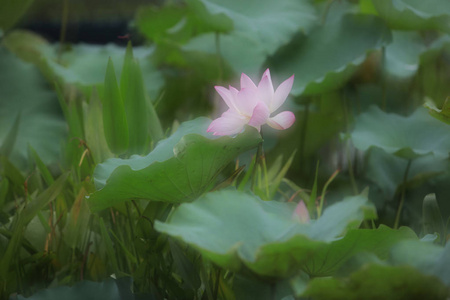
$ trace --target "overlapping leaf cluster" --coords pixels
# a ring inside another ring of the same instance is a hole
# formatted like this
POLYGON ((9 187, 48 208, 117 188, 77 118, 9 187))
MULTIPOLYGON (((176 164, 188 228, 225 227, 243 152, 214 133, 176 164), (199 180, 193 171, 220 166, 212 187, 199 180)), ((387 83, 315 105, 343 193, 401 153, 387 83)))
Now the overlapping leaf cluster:
POLYGON ((18 28, 17 23, 31 5, 38 10, 40 3, 31 1, 5 1, 0 11, 0 299, 73 299, 103 296, 122 299, 447 299, 450 288, 448 226, 450 217, 449 184, 450 10, 449 1, 385 0, 332 1, 310 0, 185 0, 138 7, 129 29, 140 46, 92 45, 48 42, 38 34, 18 28), (296 114, 297 124, 280 134, 263 127, 264 137, 251 127, 234 137, 217 137, 205 132, 212 119, 222 111, 214 100, 214 85, 233 84, 242 71, 256 79, 268 66, 275 81, 295 73, 295 81, 287 106, 296 114), (305 202, 311 221, 304 223, 294 214, 298 202, 305 202))

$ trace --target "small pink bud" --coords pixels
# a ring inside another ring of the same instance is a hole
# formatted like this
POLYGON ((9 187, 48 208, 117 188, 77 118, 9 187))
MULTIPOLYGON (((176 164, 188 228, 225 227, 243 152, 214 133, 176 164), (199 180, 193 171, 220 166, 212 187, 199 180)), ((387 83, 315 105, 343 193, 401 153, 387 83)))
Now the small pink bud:
POLYGON ((294 214, 293 212, 293 217, 298 219, 301 223, 309 223, 310 219, 309 213, 307 208, 303 200, 299 202, 295 209, 294 214))

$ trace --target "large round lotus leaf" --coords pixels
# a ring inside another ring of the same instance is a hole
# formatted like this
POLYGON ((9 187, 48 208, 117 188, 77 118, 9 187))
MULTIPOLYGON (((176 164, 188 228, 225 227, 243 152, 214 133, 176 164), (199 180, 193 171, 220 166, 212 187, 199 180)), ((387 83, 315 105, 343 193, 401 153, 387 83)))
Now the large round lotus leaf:
POLYGON ((211 185, 218 174, 226 165, 234 160, 238 155, 255 147, 261 142, 261 137, 255 129, 250 127, 244 132, 233 138, 227 136, 218 138, 205 131, 212 120, 205 118, 199 118, 195 120, 183 123, 171 137, 159 143, 152 152, 145 156, 134 155, 129 159, 110 159, 96 167, 94 174, 94 180, 98 191, 89 196, 89 203, 92 210, 100 210, 129 199, 138 198, 160 201, 175 202, 191 201, 203 193, 207 187, 211 185))
POLYGON ((233 0, 224 1, 218 0, 201 0, 209 11, 214 14, 223 14, 230 18, 234 24, 234 30, 245 33, 253 38, 259 44, 264 48, 267 54, 271 55, 281 46, 288 43, 294 34, 301 29, 308 29, 316 23, 316 15, 315 10, 309 1, 301 0, 281 0, 277 1, 267 0, 247 0, 249 1, 233 0))
POLYGON ((358 270, 352 273, 347 277, 338 277, 316 278, 310 281, 306 290, 301 296, 317 300, 333 299, 338 300, 351 300, 366 299, 371 300, 386 299, 391 300, 406 299, 446 299, 448 295, 446 287, 432 276, 427 275, 410 266, 392 266, 372 263, 365 265, 358 270))
POLYGON ((435 29, 450 32, 450 1, 446 0, 430 0, 426 1, 418 0, 375 0, 373 4, 381 17, 385 19, 389 26, 394 29, 409 30, 418 30, 435 29))
POLYGON ((243 265, 259 275, 282 277, 290 275, 295 272, 317 252, 346 231, 350 227, 357 226, 363 219, 374 216, 374 208, 364 196, 349 197, 338 203, 327 208, 321 218, 308 224, 299 223, 292 216, 294 208, 293 204, 273 201, 263 201, 254 195, 234 190, 224 190, 215 192, 211 192, 191 203, 184 203, 175 210, 166 223, 156 222, 155 229, 180 239, 196 248, 205 256, 217 264, 225 268, 238 271, 243 265))
POLYGON ((418 32, 398 31, 393 31, 393 41, 385 49, 385 70, 390 74, 402 78, 413 76, 418 71, 421 55, 430 51, 436 51, 442 48, 446 45, 450 43, 450 35, 443 35, 432 43, 428 45, 418 32))
POLYGON ((403 241, 395 246, 391 251, 390 256, 390 261, 396 265, 403 265, 407 264, 413 266, 424 273, 438 277, 444 283, 448 286, 450 286, 450 271, 448 267, 450 264, 450 246, 449 242, 445 247, 430 243, 418 241, 403 241))
POLYGON ((450 132, 445 124, 433 118, 422 108, 417 109, 412 115, 406 117, 381 111, 378 107, 371 107, 368 111, 357 117, 355 124, 355 129, 351 134, 352 141, 357 148, 364 151, 372 147, 378 147, 389 153, 410 159, 423 155, 431 153, 438 157, 448 157, 450 146, 450 132))
MULTIPOLYGON (((257 74, 267 57, 264 47, 250 35, 244 32, 232 32, 229 34, 219 36, 221 55, 224 59, 237 74, 242 72, 250 75, 257 74)), ((198 52, 202 53, 215 54, 217 53, 216 40, 215 34, 204 34, 193 38, 185 45, 181 48, 189 54, 198 52)))
POLYGON ((236 73, 246 73, 252 76, 258 72, 268 55, 272 55, 278 48, 288 43, 297 31, 310 29, 316 22, 316 11, 308 1, 294 1, 290 0, 276 1, 265 0, 261 1, 253 0, 244 2, 237 0, 229 1, 201 0, 205 6, 211 13, 225 15, 233 21, 234 31, 219 36, 219 43, 218 45, 215 33, 203 34, 193 38, 181 49, 191 52, 199 51, 217 55, 217 46, 220 46, 220 54, 236 73))
POLYGON ((55 93, 47 85, 39 70, 32 65, 23 62, 0 46, 0 147, 7 147, 11 149, 9 158, 17 167, 26 168, 28 159, 28 144, 34 148, 44 163, 48 164, 56 161, 60 154, 60 143, 66 138, 66 126, 55 93), (16 129, 17 135, 9 141, 5 141, 10 132, 14 132, 16 120, 18 121, 16 129), (4 143, 11 143, 11 145, 4 145, 4 143))
MULTIPOLYGON (((372 148, 366 161, 365 177, 375 183, 382 192, 386 199, 392 199, 405 180, 405 171, 409 162, 403 158, 387 153, 379 148, 372 148)), ((411 163, 406 180, 407 186, 413 188, 418 186, 429 179, 442 174, 447 171, 450 165, 448 159, 435 157, 432 153, 417 158, 411 163)))
POLYGON ((290 47, 288 51, 282 54, 275 67, 289 75, 295 72, 296 76, 292 90, 292 94, 296 95, 305 94, 316 94, 337 88, 350 78, 358 66, 365 60, 367 52, 388 44, 391 40, 391 35, 389 30, 380 18, 368 15, 353 15, 349 14, 315 29, 300 43, 294 47, 290 47))
POLYGON ((381 226, 377 229, 354 229, 349 231, 343 238, 333 242, 315 252, 312 258, 306 262, 304 269, 309 275, 317 277, 320 276, 331 276, 350 258, 360 252, 370 252, 376 254, 379 258, 384 259, 388 258, 389 251, 393 245, 402 240, 409 239, 417 239, 416 233, 407 227, 403 227, 398 230, 391 229, 385 226, 381 226))

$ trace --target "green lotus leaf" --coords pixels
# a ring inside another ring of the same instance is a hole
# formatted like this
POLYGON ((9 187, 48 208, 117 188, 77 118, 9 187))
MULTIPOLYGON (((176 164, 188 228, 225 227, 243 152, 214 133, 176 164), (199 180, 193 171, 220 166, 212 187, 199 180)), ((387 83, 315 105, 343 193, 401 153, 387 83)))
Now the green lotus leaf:
POLYGON ((356 120, 355 125, 355 129, 351 134, 352 141, 357 148, 364 151, 372 147, 377 147, 401 157, 409 159, 432 153, 437 157, 448 157, 450 146, 450 132, 446 125, 433 118, 422 108, 417 109, 414 113, 407 117, 389 113, 385 113, 376 107, 371 107, 368 111, 360 115, 356 120))
POLYGON ((309 94, 320 94, 338 88, 350 78, 357 68, 365 59, 368 51, 380 48, 391 41, 391 34, 389 30, 380 18, 368 15, 356 15, 349 14, 315 29, 296 45, 291 47, 285 52, 280 53, 279 57, 274 66, 278 70, 285 72, 284 76, 289 76, 293 73, 297 74, 292 90, 292 95, 309 94))
POLYGON ((446 0, 431 0, 427 1, 415 0, 375 0, 373 3, 380 16, 385 19, 389 26, 394 29, 409 30, 430 30, 435 29, 450 32, 450 2, 446 0))
POLYGON ((348 277, 338 278, 330 277, 313 279, 308 285, 307 290, 300 295, 302 296, 320 300, 323 299, 339 299, 346 300, 369 299, 369 300, 382 299, 396 300, 401 299, 446 299, 448 293, 446 287, 432 276, 427 275, 410 266, 392 266, 374 263, 369 263, 364 265, 358 270, 352 273, 348 277))
POLYGON ((342 201, 327 208, 321 218, 308 224, 301 224, 292 217, 294 206, 290 203, 285 203, 274 201, 263 201, 255 195, 229 189, 210 193, 201 197, 192 203, 184 203, 175 210, 166 223, 156 221, 155 228, 159 231, 180 239, 198 249, 203 255, 222 267, 236 271, 240 270, 243 266, 258 274, 266 276, 284 277, 296 272, 318 251, 333 241, 348 229, 360 224, 361 221, 374 216, 374 207, 370 204, 365 196, 347 197, 342 201))
POLYGON ((201 0, 209 11, 214 14, 223 14, 230 18, 233 22, 235 31, 242 32, 252 37, 259 44, 263 46, 267 54, 271 55, 281 46, 287 44, 295 33, 300 29, 307 30, 316 24, 316 14, 315 9, 309 1, 302 0, 298 1, 294 0, 282 0, 278 1, 264 0, 251 0, 243 2, 239 0, 219 1, 221 0, 201 0))
POLYGON ((9 149, 9 159, 17 166, 22 169, 27 168, 28 158, 28 146, 31 145, 45 164, 54 163, 60 155, 60 142, 66 139, 67 130, 55 93, 45 85, 45 81, 37 68, 21 61, 6 49, 0 47, 0 148, 9 149))
MULTIPOLYGON (((399 188, 404 183, 405 171, 409 162, 403 158, 387 153, 379 148, 376 147, 371 149, 367 159, 365 177, 378 185, 386 199, 392 199, 399 188)), ((429 179, 444 173, 449 169, 449 162, 444 158, 438 158, 431 154, 417 157, 410 166, 406 180, 407 187, 416 187, 429 179)))
POLYGON ((217 54, 219 45, 220 54, 236 73, 246 73, 251 76, 256 75, 266 59, 282 46, 287 44, 299 30, 308 31, 317 23, 315 8, 307 1, 301 1, 285 0, 276 2, 268 0, 258 1, 253 0, 244 2, 237 0, 228 1, 208 0, 200 0, 211 13, 217 15, 224 15, 233 21, 234 28, 230 33, 220 35, 218 45, 215 33, 203 34, 193 38, 181 49, 191 52, 203 52, 211 54, 217 54))
POLYGON ((391 229, 386 226, 381 226, 377 229, 355 229, 348 231, 344 237, 318 250, 311 259, 307 261, 304 268, 307 273, 314 277, 323 276, 331 276, 349 259, 356 254, 362 252, 370 252, 375 254, 382 259, 387 259, 389 255, 389 251, 393 245, 402 240, 409 239, 413 239, 417 240, 417 236, 412 230, 407 227, 402 227, 398 230, 391 229))
POLYGON ((92 210, 100 210, 122 202, 126 200, 138 198, 158 201, 175 202, 191 201, 202 194, 207 187, 211 185, 216 177, 223 168, 240 154, 257 146, 262 138, 255 129, 250 128, 235 137, 224 137, 218 138, 205 131, 212 120, 205 118, 199 118, 194 120, 183 123, 175 133, 167 139, 160 142, 151 153, 146 156, 135 155, 128 159, 115 158, 98 165, 94 172, 94 181, 98 190, 89 196, 89 203, 92 210))
POLYGON ((450 273, 448 266, 450 263, 450 246, 449 242, 445 247, 430 243, 418 241, 404 241, 399 243, 394 247, 392 249, 390 255, 390 261, 395 265, 403 265, 407 264, 416 268, 425 274, 432 275, 437 277, 448 286, 450 286, 450 273))
POLYGON ((417 73, 422 55, 431 51, 436 51, 443 48, 446 45, 450 43, 450 35, 443 35, 432 43, 428 45, 418 32, 398 31, 393 31, 393 39, 392 43, 386 46, 385 53, 385 62, 384 66, 387 72, 392 75, 399 78, 408 78, 417 73))

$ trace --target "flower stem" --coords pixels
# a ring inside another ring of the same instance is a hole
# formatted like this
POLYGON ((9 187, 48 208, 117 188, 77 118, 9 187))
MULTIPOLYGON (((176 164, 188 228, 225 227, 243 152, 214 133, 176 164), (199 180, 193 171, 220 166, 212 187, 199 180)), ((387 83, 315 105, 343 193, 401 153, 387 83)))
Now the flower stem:
MULTIPOLYGON (((354 196, 359 194, 359 193, 354 173, 352 159, 350 151, 350 139, 346 140, 345 148, 345 152, 347 160, 349 174, 354 196)), ((344 92, 342 96, 343 102, 342 100, 345 125, 345 131, 346 131, 348 135, 350 131, 349 120, 349 113, 347 99, 347 98, 344 92)))
POLYGON ((251 188, 253 191, 253 189, 255 182, 255 177, 258 167, 261 162, 261 161, 263 154, 263 136, 262 131, 260 132, 262 139, 262 140, 258 145, 258 146, 255 158, 255 163, 252 172, 252 180, 251 188))
POLYGON ((308 121, 309 113, 310 100, 308 100, 304 105, 305 107, 303 117, 303 121, 300 134, 300 143, 301 141, 299 157, 300 155, 300 161, 303 168, 305 167, 305 153, 306 137, 308 121))
POLYGON ((412 161, 412 159, 409 159, 404 173, 403 181, 402 186, 401 197, 397 212, 395 221, 394 225, 394 229, 397 229, 399 225, 401 214, 402 209, 404 204, 406 191, 406 184, 408 175, 412 161))
POLYGON ((220 49, 220 34, 219 32, 215 32, 215 42, 216 52, 218 59, 218 80, 220 83, 223 79, 223 60, 220 49))
POLYGON ((381 68, 382 68, 381 72, 382 88, 382 109, 385 113, 386 111, 387 95, 387 91, 386 72, 386 68, 385 70, 386 62, 386 50, 384 45, 381 49, 382 53, 382 63, 381 68))
POLYGON ((321 25, 324 25, 326 22, 327 16, 332 4, 333 4, 334 0, 329 0, 327 3, 321 18, 321 25))

